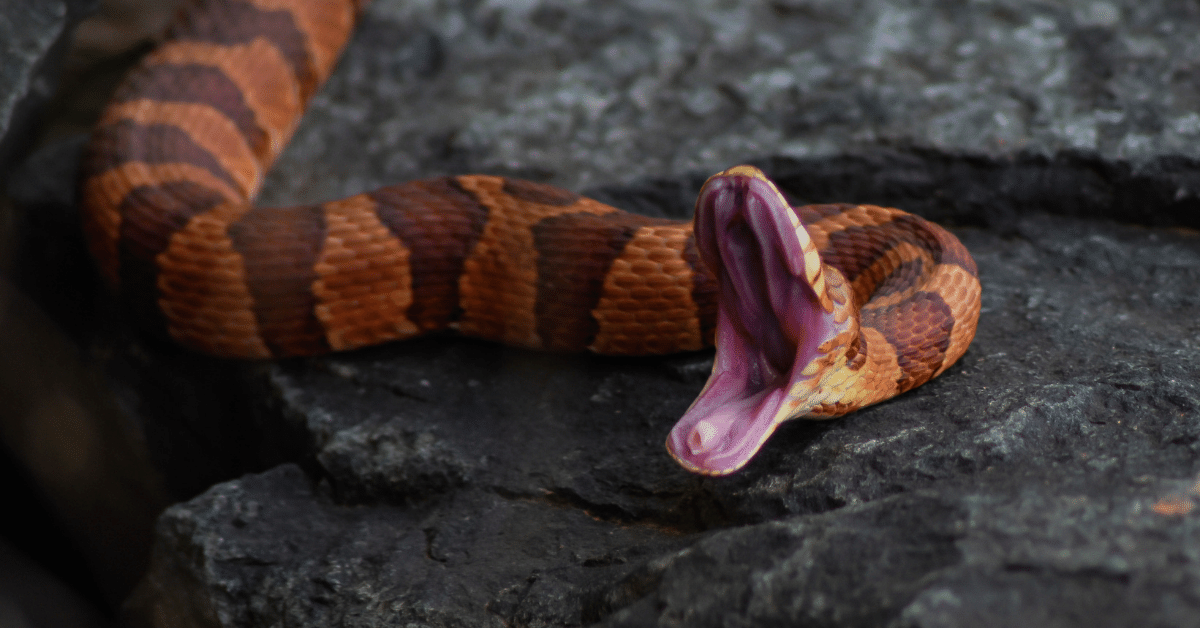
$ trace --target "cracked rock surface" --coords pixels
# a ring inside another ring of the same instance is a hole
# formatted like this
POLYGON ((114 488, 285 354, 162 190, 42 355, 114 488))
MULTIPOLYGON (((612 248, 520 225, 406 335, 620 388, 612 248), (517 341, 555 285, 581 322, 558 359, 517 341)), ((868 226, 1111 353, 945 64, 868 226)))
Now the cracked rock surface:
POLYGON ((26 151, 34 135, 38 121, 36 113, 54 91, 59 67, 72 30, 85 15, 95 10, 96 0, 57 0, 44 2, 7 2, 0 14, 0 185, 5 184, 14 161, 26 151))
MULTIPOLYGON (((444 625, 647 625, 775 625, 781 621, 835 625, 1034 625, 1086 616, 1100 625, 1125 625, 1141 617, 1161 626, 1195 621, 1200 609, 1188 593, 1200 571, 1195 505, 1200 399, 1195 286, 1200 278, 1200 240, 1195 235, 1050 216, 1022 218, 1011 238, 972 228, 958 231, 977 259, 986 289, 979 334, 970 352, 945 376, 902 397, 834 422, 787 424, 743 473, 708 480, 683 473, 661 452, 661 437, 701 385, 708 355, 635 360, 540 355, 466 340, 436 339, 269 368, 266 377, 288 408, 279 431, 297 430, 311 437, 319 481, 291 465, 219 485, 191 501, 171 508, 160 521, 155 574, 188 570, 226 625, 255 625, 306 617, 303 625, 323 625, 334 612, 444 625)), ((142 600, 164 601, 145 586, 142 600)))
MULTIPOLYGON (((712 353, 640 359, 538 354, 446 335, 315 359, 244 365, 195 356, 127 330, 96 295, 101 331, 82 335, 147 441, 148 454, 180 501, 160 517, 151 569, 127 604, 127 619, 142 625, 264 626, 887 625, 895 626, 1180 625, 1200 623, 1200 451, 1200 205, 1196 134, 1200 133, 1200 11, 1177 2, 939 2, 782 0, 761 4, 712 2, 381 2, 377 3, 266 186, 266 203, 324 200, 404 179, 453 172, 493 172, 561 184, 635 211, 685 218, 703 176, 747 159, 764 166, 798 200, 891 204, 942 222, 961 238, 978 262, 984 293, 979 332, 966 356, 940 378, 905 395, 839 420, 785 424, 743 472, 719 479, 689 476, 662 451, 666 433, 704 384, 712 353)), ((62 164, 77 158, 79 143, 63 142, 34 156, 14 197, 67 223, 62 164)), ((57 260, 45 273, 89 277, 82 257, 57 260)))

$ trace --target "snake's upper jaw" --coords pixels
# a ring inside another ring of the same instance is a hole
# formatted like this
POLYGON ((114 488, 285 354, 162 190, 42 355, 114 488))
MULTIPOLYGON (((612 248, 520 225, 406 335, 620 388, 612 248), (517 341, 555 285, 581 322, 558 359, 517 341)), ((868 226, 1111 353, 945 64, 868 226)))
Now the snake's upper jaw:
POLYGON ((806 413, 813 405, 807 398, 821 358, 818 347, 839 331, 825 281, 825 273, 817 250, 804 227, 776 187, 755 167, 739 166, 712 176, 701 190, 696 206, 695 235, 698 251, 719 282, 719 311, 716 332, 716 356, 713 371, 703 391, 669 434, 667 451, 686 469, 708 475, 727 475, 747 464, 781 421, 806 413))

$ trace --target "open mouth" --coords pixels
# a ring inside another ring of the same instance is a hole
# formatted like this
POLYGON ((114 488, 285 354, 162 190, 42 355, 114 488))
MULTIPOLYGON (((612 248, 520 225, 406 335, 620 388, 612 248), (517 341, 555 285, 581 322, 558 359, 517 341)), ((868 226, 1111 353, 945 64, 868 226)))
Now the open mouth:
POLYGON ((708 475, 727 475, 747 464, 780 422, 809 411, 806 387, 796 385, 816 374, 810 363, 819 356, 818 348, 837 328, 826 293, 820 257, 801 222, 776 187, 755 167, 739 166, 710 177, 698 195, 695 218, 695 240, 700 255, 717 278, 719 286, 719 312, 715 334, 716 356, 713 371, 701 394, 674 427, 667 440, 667 450, 686 469, 708 475))

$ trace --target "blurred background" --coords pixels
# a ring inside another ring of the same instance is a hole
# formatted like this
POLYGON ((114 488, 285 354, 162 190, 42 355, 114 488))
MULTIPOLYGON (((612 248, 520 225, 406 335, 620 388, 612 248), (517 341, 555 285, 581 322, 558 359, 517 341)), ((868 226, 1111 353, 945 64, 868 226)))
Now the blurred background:
MULTIPOLYGON (((29 298, 30 289, 52 294, 52 302, 78 300, 77 314, 87 316, 86 296, 55 286, 28 286, 32 278, 14 265, 20 254, 14 239, 15 230, 32 226, 15 218, 7 193, 0 197, 0 362, 0 578, 0 628, 90 628, 112 625, 116 608, 132 586, 147 560, 153 519, 164 504, 161 488, 146 480, 148 468, 132 447, 121 447, 118 434, 100 434, 88 413, 115 412, 119 404, 101 383, 102 376, 87 369, 76 345, 68 340, 72 321, 48 313, 29 298)), ((61 80, 53 84, 54 67, 39 67, 38 83, 29 88, 35 102, 39 89, 50 96, 34 115, 14 119, 9 149, 2 171, 6 183, 13 167, 35 150, 85 133, 124 72, 149 49, 175 10, 176 1, 111 0, 65 4, 18 0, 0 3, 0 22, 15 30, 6 54, 22 54, 21 43, 61 28, 65 35, 45 57, 47 65, 60 64, 61 80), (54 22, 42 32, 32 32, 24 19, 37 18, 43 8, 54 22), (83 19, 71 34, 71 23, 83 19)))

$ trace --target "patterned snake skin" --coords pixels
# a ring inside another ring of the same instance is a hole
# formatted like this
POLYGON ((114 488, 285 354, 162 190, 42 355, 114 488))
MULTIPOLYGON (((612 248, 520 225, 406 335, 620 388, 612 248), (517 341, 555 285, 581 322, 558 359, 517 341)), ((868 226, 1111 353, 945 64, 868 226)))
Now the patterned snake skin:
POLYGON ((347 0, 209 0, 188 5, 160 46, 128 77, 101 118, 84 160, 82 187, 85 233, 100 271, 139 318, 188 347, 219 356, 266 359, 346 350, 445 329, 532 349, 620 354, 663 354, 718 345, 714 373, 700 396, 667 439, 668 452, 688 470, 713 475, 729 474, 746 464, 780 422, 797 416, 834 417, 902 393, 941 373, 963 355, 973 336, 981 303, 975 263, 956 237, 915 215, 875 206, 823 205, 792 208, 762 172, 744 165, 711 177, 700 193, 694 224, 643 217, 544 184, 472 174, 411 182, 316 205, 272 209, 252 205, 267 169, 285 145, 315 89, 327 78, 363 7, 347 0))

